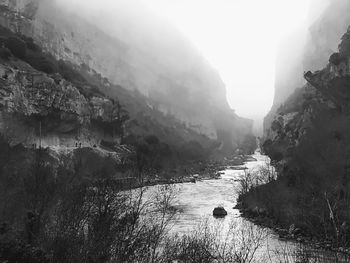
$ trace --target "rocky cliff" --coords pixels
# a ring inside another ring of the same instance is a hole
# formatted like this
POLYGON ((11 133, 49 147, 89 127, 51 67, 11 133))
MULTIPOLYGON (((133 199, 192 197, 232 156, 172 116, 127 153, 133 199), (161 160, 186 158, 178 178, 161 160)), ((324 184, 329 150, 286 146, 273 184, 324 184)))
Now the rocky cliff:
POLYGON ((320 133, 333 130, 330 135, 343 138, 341 132, 337 130, 342 126, 346 127, 346 119, 350 111, 350 81, 349 57, 350 29, 348 31, 342 36, 342 40, 339 46, 339 52, 335 52, 330 56, 327 66, 322 69, 313 72, 311 71, 304 73, 304 77, 307 82, 303 87, 298 89, 276 110, 276 114, 270 128, 267 131, 266 135, 268 139, 265 143, 266 150, 272 154, 272 158, 276 161, 285 161, 289 158, 295 158, 288 151, 297 149, 300 143, 310 140, 310 136, 320 133), (316 127, 324 129, 321 131, 315 131, 316 127))
POLYGON ((226 98, 226 92, 225 87, 219 76, 188 42, 170 26, 164 26, 163 20, 155 24, 162 24, 162 28, 147 27, 148 32, 154 31, 160 34, 166 34, 170 41, 166 41, 159 36, 143 34, 135 40, 135 36, 140 32, 139 28, 134 28, 132 20, 137 19, 132 15, 123 20, 116 26, 120 29, 111 34, 97 22, 93 24, 75 11, 68 11, 57 2, 53 1, 44 2, 35 0, 4 0, 1 4, 0 24, 12 30, 33 38, 46 51, 53 54, 55 58, 67 61, 79 66, 83 65, 107 78, 113 83, 121 86, 129 90, 137 90, 149 100, 150 107, 157 109, 167 115, 173 116, 191 129, 214 139, 218 139, 237 147, 245 135, 251 133, 252 122, 239 117, 229 108, 226 98), (130 38, 120 32, 127 31, 130 38))
POLYGON ((306 83, 303 87, 296 89, 280 107, 276 109, 276 113, 270 127, 267 131, 263 147, 264 152, 269 155, 278 172, 278 177, 266 184, 254 188, 246 194, 242 195, 240 199, 242 206, 254 214, 254 209, 262 209, 268 217, 269 225, 277 225, 287 228, 292 225, 296 226, 301 229, 302 235, 307 238, 321 239, 331 243, 327 246, 340 247, 349 247, 350 241, 349 215, 348 210, 350 202, 350 110, 350 28, 341 38, 338 52, 331 54, 328 61, 322 69, 314 71, 308 71, 304 73, 306 83))
MULTIPOLYGON (((306 42, 300 41, 297 43, 293 42, 293 45, 287 45, 281 51, 278 57, 277 62, 275 92, 274 104, 270 112, 266 117, 264 123, 264 132, 266 136, 275 116, 276 111, 287 99, 295 90, 304 86, 306 82, 303 76, 303 72, 319 70, 327 63, 331 54, 337 51, 339 40, 350 24, 350 18, 348 14, 350 11, 350 2, 346 0, 329 1, 328 5, 321 15, 316 19, 308 30, 307 35, 306 42)), ((295 34, 290 40, 303 38, 300 34, 295 34)), ((317 9, 319 2, 315 1, 311 9, 317 9)))
MULTIPOLYGON (((301 104, 296 102, 296 98, 308 97, 309 98, 315 97, 314 88, 311 84, 306 84, 310 79, 305 79, 302 72, 315 71, 322 69, 327 64, 330 57, 338 48, 339 40, 350 24, 350 17, 347 15, 350 10, 350 2, 345 0, 337 0, 331 1, 319 18, 318 17, 309 29, 306 44, 305 46, 298 48, 303 50, 298 54, 296 54, 296 59, 291 61, 287 68, 281 65, 281 69, 277 69, 276 77, 275 96, 274 104, 270 112, 266 117, 264 123, 264 133, 266 138, 272 139, 275 133, 272 129, 277 126, 272 123, 274 120, 281 119, 279 112, 284 108, 290 108, 294 103, 301 104)), ((327 66, 333 76, 337 75, 336 70, 334 65, 331 64, 327 66)), ((287 49, 282 51, 280 57, 281 62, 285 60, 283 58, 289 53, 287 49)), ((342 71, 346 72, 346 66, 341 63, 342 71)), ((323 70, 321 75, 325 74, 323 70)), ((316 80, 313 80, 314 85, 316 80)))
POLYGON ((1 59, 0 68, 0 80, 1 84, 0 91, 1 96, 0 101, 0 133, 5 136, 12 146, 14 145, 23 144, 24 146, 36 148, 40 146, 44 147, 72 149, 79 147, 98 147, 102 141, 118 142, 120 139, 120 134, 113 134, 112 130, 102 123, 113 125, 114 120, 117 119, 117 113, 113 111, 113 105, 114 101, 102 96, 98 96, 86 97, 71 83, 62 78, 59 74, 49 75, 34 69, 27 64, 17 60, 5 60, 1 59))

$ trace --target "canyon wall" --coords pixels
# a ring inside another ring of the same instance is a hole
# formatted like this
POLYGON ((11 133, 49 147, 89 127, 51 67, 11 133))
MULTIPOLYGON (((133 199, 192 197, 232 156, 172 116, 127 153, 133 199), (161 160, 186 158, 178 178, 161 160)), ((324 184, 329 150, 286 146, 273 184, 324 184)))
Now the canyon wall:
MULTIPOLYGON (((288 97, 292 95, 295 90, 302 87, 306 84, 303 74, 308 71, 314 71, 322 69, 328 62, 330 55, 337 51, 340 39, 350 24, 350 17, 348 14, 350 11, 350 2, 345 0, 335 0, 329 2, 325 9, 317 19, 316 18, 308 30, 305 41, 301 41, 306 37, 301 33, 296 32, 286 40, 287 44, 282 45, 282 47, 277 58, 276 72, 275 93, 274 103, 270 112, 266 117, 264 121, 264 135, 268 136, 269 129, 274 118, 277 109, 286 101, 288 97)), ((320 1, 314 1, 310 8, 317 9, 320 1)))
MULTIPOLYGON (((79 14, 78 10, 68 10, 57 1, 15 0, 3 0, 0 18, 0 24, 12 30, 33 38, 46 51, 53 54, 55 58, 71 62, 75 65, 84 66, 102 75, 113 83, 131 91, 136 90, 149 99, 150 107, 154 108, 183 122, 188 128, 214 139, 229 141, 235 147, 242 141, 245 135, 251 133, 252 121, 238 117, 230 108, 226 99, 226 89, 219 75, 187 40, 173 28, 160 19, 141 28, 134 25, 143 23, 132 13, 120 20, 113 32, 96 19, 96 23, 88 18, 85 14, 79 14)), ((109 27, 115 27, 110 20, 109 22, 109 27)))

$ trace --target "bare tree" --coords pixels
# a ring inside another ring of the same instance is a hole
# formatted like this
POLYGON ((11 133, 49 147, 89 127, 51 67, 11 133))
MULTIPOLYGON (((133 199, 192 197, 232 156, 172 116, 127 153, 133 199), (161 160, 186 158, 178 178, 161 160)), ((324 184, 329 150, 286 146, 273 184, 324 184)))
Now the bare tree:
POLYGON ((147 192, 146 187, 127 191, 121 191, 116 182, 111 179, 104 179, 73 186, 67 193, 67 197, 59 202, 60 204, 49 227, 50 231, 47 236, 47 242, 53 251, 53 262, 60 262, 64 261, 73 262, 157 262, 158 254, 158 249, 165 235, 167 226, 175 214, 171 207, 174 191, 168 186, 158 187, 152 198, 144 197, 147 192))
POLYGON ((252 224, 247 222, 243 222, 239 224, 236 222, 231 222, 228 229, 220 225, 212 224, 207 220, 205 220, 188 235, 180 237, 175 236, 167 241, 164 249, 162 262, 168 262, 172 261, 183 262, 197 262, 220 263, 233 262, 244 263, 263 262, 262 257, 256 258, 258 249, 262 247, 267 234, 263 229, 259 228, 252 224))
POLYGON ((297 262, 308 263, 322 263, 345 262, 349 262, 350 258, 348 254, 343 254, 332 251, 328 251, 317 249, 311 246, 303 244, 279 243, 276 247, 276 244, 273 248, 267 247, 269 262, 274 263, 293 263, 297 262))
POLYGON ((238 191, 239 194, 242 195, 246 194, 253 188, 257 187, 257 186, 269 183, 277 179, 277 175, 273 166, 271 166, 267 161, 265 164, 260 166, 256 169, 250 169, 252 170, 245 169, 239 180, 238 191))

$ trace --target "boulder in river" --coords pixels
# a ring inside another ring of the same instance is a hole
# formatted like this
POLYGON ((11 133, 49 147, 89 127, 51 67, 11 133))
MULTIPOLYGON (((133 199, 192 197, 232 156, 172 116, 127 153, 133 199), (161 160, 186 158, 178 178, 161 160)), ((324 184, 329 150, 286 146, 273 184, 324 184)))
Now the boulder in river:
POLYGON ((222 207, 217 207, 215 208, 214 208, 213 212, 213 216, 216 217, 225 217, 227 215, 227 211, 222 207))

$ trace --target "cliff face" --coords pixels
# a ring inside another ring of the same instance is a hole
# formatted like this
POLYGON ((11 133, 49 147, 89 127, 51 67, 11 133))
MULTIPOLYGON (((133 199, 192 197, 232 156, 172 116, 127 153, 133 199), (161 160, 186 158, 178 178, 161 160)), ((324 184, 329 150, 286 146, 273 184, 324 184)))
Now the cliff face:
POLYGON ((292 224, 301 229, 303 235, 329 241, 336 247, 348 247, 350 239, 349 216, 348 209, 350 202, 350 71, 350 29, 348 29, 339 46, 339 52, 333 53, 329 58, 329 62, 324 65, 323 69, 304 73, 306 84, 301 88, 295 90, 291 96, 278 108, 267 132, 263 147, 264 152, 269 155, 278 173, 278 177, 266 184, 257 187, 240 198, 243 207, 252 211, 261 209, 280 226, 288 229, 292 224))
MULTIPOLYGON (((283 166, 287 163, 296 158, 295 153, 302 149, 304 144, 308 144, 323 137, 323 145, 312 146, 324 150, 324 144, 331 148, 336 147, 341 147, 337 144, 342 143, 341 148, 347 149, 350 142, 347 134, 348 124, 348 117, 350 113, 350 60, 350 44, 350 28, 343 36, 339 47, 339 52, 334 53, 330 56, 328 65, 321 70, 313 72, 309 71, 303 75, 307 83, 303 88, 298 89, 276 110, 276 114, 270 128, 266 132, 267 139, 264 145, 265 150, 271 157, 275 161, 283 166)), ((344 167, 350 165, 347 163, 343 163, 344 167)))
POLYGON ((0 65, 0 80, 1 84, 0 91, 1 96, 0 101, 0 132, 7 138, 11 145, 23 144, 29 147, 39 147, 39 143, 44 147, 48 146, 53 147, 77 147, 76 142, 81 146, 91 147, 100 144, 101 140, 117 141, 119 138, 113 138, 112 134, 108 134, 102 125, 98 125, 98 121, 112 122, 111 117, 111 109, 114 103, 110 100, 102 97, 95 97, 87 98, 73 85, 57 75, 48 75, 33 69, 26 64, 17 62, 13 63, 5 63, 2 61, 0 65))
POLYGON ((172 34, 167 33, 175 30, 170 27, 154 28, 156 32, 167 35, 173 43, 169 44, 158 35, 158 37, 143 35, 137 41, 132 37, 127 37, 121 33, 126 29, 131 36, 137 35, 138 31, 132 26, 131 20, 136 18, 132 16, 124 20, 118 26, 121 28, 112 34, 104 32, 99 24, 92 25, 83 17, 65 10, 53 1, 45 2, 30 0, 3 0, 2 4, 0 24, 12 30, 33 38, 48 52, 52 54, 58 59, 69 61, 76 65, 84 65, 106 77, 112 82, 130 90, 137 90, 149 99, 150 106, 168 115, 172 115, 194 131, 207 135, 211 138, 227 142, 227 135, 235 148, 242 141, 245 134, 251 133, 252 122, 239 117, 229 108, 226 98, 226 92, 225 87, 219 76, 186 40, 176 33, 172 34), (224 139, 217 137, 225 133, 224 139))
POLYGON ((329 5, 323 13, 313 24, 309 29, 308 37, 302 61, 304 72, 309 70, 314 71, 323 68, 325 64, 327 64, 329 57, 332 53, 336 52, 341 37, 347 29, 350 24, 350 19, 349 15, 350 9, 350 5, 349 1, 343 0, 330 1, 329 5))
MULTIPOLYGON (((264 121, 264 135, 268 135, 269 129, 274 118, 277 110, 295 90, 304 86, 306 82, 302 75, 303 72, 319 70, 325 66, 328 62, 330 55, 336 51, 339 43, 339 40, 350 24, 350 18, 348 14, 350 11, 350 2, 346 0, 335 0, 330 2, 319 18, 312 24, 308 31, 307 36, 306 43, 299 41, 299 44, 294 42, 292 46, 282 50, 278 58, 276 77, 274 104, 270 112, 266 117, 264 121)), ((296 34, 295 39, 302 38, 296 34)), ((320 4, 316 0, 314 5, 320 4)), ((310 8, 318 8, 315 5, 310 8)))

